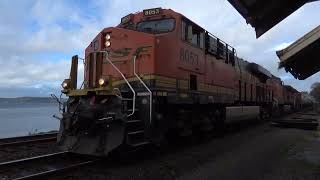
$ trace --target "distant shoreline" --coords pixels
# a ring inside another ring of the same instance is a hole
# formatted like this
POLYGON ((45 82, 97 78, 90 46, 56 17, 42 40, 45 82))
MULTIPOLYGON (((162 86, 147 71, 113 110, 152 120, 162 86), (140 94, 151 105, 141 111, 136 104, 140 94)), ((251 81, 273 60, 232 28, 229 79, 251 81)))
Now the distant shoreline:
POLYGON ((13 108, 26 108, 50 106, 57 106, 58 108, 58 104, 55 99, 54 99, 50 97, 20 97, 16 98, 0 98, 0 109, 13 108))
POLYGON ((58 103, 30 103, 20 104, 16 103, 18 104, 13 103, 3 104, 0 103, 0 110, 7 109, 13 109, 17 108, 21 109, 28 108, 36 108, 40 109, 42 108, 53 107, 58 109, 58 103))
POLYGON ((56 100, 50 97, 19 97, 15 98, 0 98, 0 104, 34 104, 45 103, 49 103, 56 104, 57 102, 56 100))

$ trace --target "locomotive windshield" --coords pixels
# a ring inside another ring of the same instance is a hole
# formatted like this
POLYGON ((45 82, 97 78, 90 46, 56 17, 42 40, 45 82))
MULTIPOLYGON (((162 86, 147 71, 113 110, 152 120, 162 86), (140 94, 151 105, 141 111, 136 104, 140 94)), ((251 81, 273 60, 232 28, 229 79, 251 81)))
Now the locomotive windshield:
POLYGON ((173 19, 161 19, 159 20, 146 21, 140 22, 138 23, 136 28, 138 32, 139 31, 149 33, 155 33, 153 34, 162 33, 173 31, 173 30, 175 26, 175 20, 173 19))

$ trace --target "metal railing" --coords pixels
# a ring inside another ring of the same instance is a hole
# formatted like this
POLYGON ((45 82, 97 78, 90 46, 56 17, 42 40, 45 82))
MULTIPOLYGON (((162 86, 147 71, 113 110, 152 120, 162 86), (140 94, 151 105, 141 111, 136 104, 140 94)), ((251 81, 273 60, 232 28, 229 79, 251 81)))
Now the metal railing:
POLYGON ((150 103, 149 101, 150 106, 150 110, 149 114, 150 118, 150 125, 152 121, 152 93, 151 91, 145 83, 139 76, 136 72, 136 59, 137 55, 136 54, 133 58, 134 66, 134 74, 147 90, 149 93, 150 103))
MULTIPOLYGON (((106 59, 112 66, 122 77, 126 83, 129 87, 133 94, 133 102, 132 113, 128 115, 128 117, 133 115, 135 113, 136 97, 136 93, 134 89, 131 85, 127 79, 124 75, 118 68, 109 58, 109 53, 106 51, 98 51, 106 54, 106 59)), ((149 111, 150 125, 152 122, 152 92, 148 86, 145 83, 139 76, 136 72, 136 60, 137 56, 136 54, 133 58, 133 64, 134 74, 141 83, 145 88, 148 91, 150 100, 149 105, 150 110, 149 111)))
POLYGON ((109 57, 109 53, 106 51, 97 51, 100 52, 105 53, 106 55, 106 59, 112 66, 122 77, 126 83, 129 87, 133 94, 133 102, 132 113, 128 115, 128 117, 132 116, 135 112, 135 105, 136 97, 136 93, 131 85, 127 79, 124 75, 112 62, 109 58, 108 55, 109 57))
MULTIPOLYGON (((86 83, 85 79, 86 81, 86 72, 84 72, 84 78, 82 83, 81 84, 79 89, 81 89, 85 87, 86 83)), ((77 58, 81 60, 82 60, 84 68, 85 71, 86 64, 85 59, 80 57, 77 58)))

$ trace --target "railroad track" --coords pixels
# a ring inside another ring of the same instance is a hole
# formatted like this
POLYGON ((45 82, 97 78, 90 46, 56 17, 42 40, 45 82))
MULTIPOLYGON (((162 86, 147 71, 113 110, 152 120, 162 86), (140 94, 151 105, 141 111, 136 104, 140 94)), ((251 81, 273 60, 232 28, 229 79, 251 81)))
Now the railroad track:
POLYGON ((47 133, 34 135, 26 136, 14 137, 10 138, 6 138, 0 139, 0 148, 7 147, 22 145, 29 144, 37 143, 46 142, 56 141, 57 137, 57 133, 55 132, 53 133, 47 133))
POLYGON ((0 163, 0 179, 3 180, 13 179, 16 180, 41 179, 45 179, 49 177, 55 176, 62 175, 68 171, 91 164, 96 163, 99 159, 92 157, 76 155, 69 152, 61 152, 39 156, 11 161, 0 163))
POLYGON ((292 128, 296 128, 310 130, 315 130, 318 128, 319 124, 319 122, 317 118, 318 114, 313 112, 296 112, 298 113, 291 114, 291 115, 287 117, 283 117, 279 119, 275 119, 271 121, 271 124, 277 126, 292 128))

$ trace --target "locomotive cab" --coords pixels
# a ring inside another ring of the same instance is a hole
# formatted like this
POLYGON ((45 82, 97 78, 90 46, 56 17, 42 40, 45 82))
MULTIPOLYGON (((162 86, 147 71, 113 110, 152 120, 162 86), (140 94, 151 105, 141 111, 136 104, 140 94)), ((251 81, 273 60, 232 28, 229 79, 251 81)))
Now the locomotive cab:
MULTIPOLYGON (((63 92, 69 97, 61 123, 60 131, 58 140, 63 150, 68 150, 82 154, 105 155, 114 150, 129 147, 138 147, 151 143, 158 143, 169 129, 182 129, 180 134, 186 134, 184 128, 199 124, 206 125, 189 119, 187 123, 182 120, 172 121, 167 117, 195 117, 192 113, 203 114, 200 110, 210 113, 210 109, 219 107, 212 113, 222 117, 226 111, 225 106, 234 103, 234 86, 237 73, 236 66, 235 49, 211 34, 184 16, 169 9, 154 8, 137 13, 128 15, 122 18, 118 26, 103 29, 93 40, 85 51, 84 66, 84 81, 80 88, 77 88, 77 55, 73 58, 70 77, 62 83, 63 92), (192 111, 192 105, 201 104, 196 110, 192 111)), ((204 121, 213 117, 201 117, 204 121)))
MULTIPOLYGON (((251 118, 268 117, 274 109, 284 104, 283 85, 260 65, 250 63, 236 56, 235 49, 184 16, 170 9, 155 8, 122 17, 119 25, 103 29, 92 41, 85 50, 84 65, 84 80, 79 88, 77 84, 78 79, 78 56, 73 57, 69 79, 65 79, 62 84, 62 93, 69 97, 63 109, 58 140, 61 149, 83 154, 105 156, 114 151, 126 149, 138 148, 148 144, 159 144, 170 135, 187 136, 195 132, 206 132, 213 129, 223 128, 225 123, 239 122, 251 118)), ((292 92, 288 97, 295 96, 292 92)))
POLYGON ((161 36, 175 35, 176 31, 176 19, 171 10, 163 10, 159 8, 144 10, 143 13, 131 14, 122 18, 120 24, 116 27, 105 28, 99 33, 85 50, 84 69, 84 81, 79 89, 77 83, 78 56, 72 57, 72 64, 69 79, 65 79, 62 84, 63 90, 61 91, 69 97, 61 122, 60 133, 58 141, 62 149, 84 154, 101 155, 106 155, 111 151, 115 149, 128 146, 135 147, 147 144, 151 141, 151 129, 153 117, 153 89, 154 82, 152 78, 155 73, 156 55, 156 48, 162 39, 161 36), (85 145, 90 143, 90 147, 85 145))

